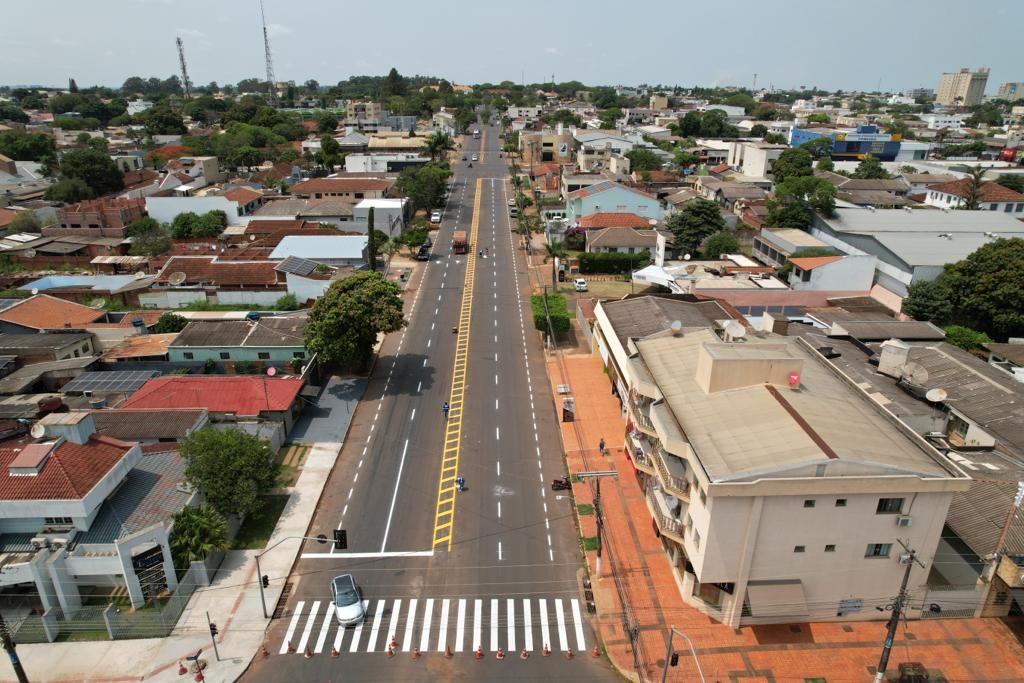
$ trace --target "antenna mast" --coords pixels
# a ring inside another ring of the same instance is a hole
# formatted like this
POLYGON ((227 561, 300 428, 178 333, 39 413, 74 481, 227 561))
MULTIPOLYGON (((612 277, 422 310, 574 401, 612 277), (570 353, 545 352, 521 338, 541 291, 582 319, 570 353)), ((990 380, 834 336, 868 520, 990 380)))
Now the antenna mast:
POLYGON ((265 64, 269 98, 272 104, 276 101, 276 79, 274 73, 271 52, 269 37, 262 0, 260 0, 260 6, 265 52, 265 64))
POLYGON ((184 99, 187 101, 191 99, 191 89, 192 83, 189 78, 187 71, 184 49, 183 42, 179 35, 176 40, 182 80, 182 86, 184 94, 184 99))

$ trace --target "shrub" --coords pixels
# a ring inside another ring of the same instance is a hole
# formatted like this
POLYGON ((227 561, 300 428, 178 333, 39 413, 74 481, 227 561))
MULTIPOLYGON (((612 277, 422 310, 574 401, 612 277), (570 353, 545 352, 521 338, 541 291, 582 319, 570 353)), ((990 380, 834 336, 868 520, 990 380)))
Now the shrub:
MULTIPOLYGON (((567 304, 564 296, 559 294, 547 294, 547 300, 548 312, 551 319, 551 325, 555 334, 564 334, 568 332, 570 327, 570 322, 567 304)), ((535 328, 544 332, 548 332, 543 295, 531 295, 531 304, 535 328)))
POLYGON ((600 253, 588 252, 580 255, 579 260, 580 272, 584 274, 599 273, 609 273, 614 274, 629 273, 634 270, 641 269, 649 264, 649 254, 645 253, 632 254, 624 253, 600 253))

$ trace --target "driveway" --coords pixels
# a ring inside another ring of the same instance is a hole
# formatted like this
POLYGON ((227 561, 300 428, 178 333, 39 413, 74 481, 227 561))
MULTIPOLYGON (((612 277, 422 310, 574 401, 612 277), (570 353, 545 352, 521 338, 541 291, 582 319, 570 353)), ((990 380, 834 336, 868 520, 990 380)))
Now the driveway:
POLYGON ((317 442, 338 443, 342 442, 355 409, 364 392, 367 382, 365 378, 357 377, 336 377, 332 376, 320 394, 315 405, 307 405, 288 438, 288 441, 298 443, 313 443, 317 442))

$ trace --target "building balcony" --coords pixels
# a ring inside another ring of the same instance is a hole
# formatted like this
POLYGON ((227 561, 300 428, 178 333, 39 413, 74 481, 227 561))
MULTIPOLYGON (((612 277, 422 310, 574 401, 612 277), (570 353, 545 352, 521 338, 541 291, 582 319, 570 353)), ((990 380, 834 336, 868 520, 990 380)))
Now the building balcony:
POLYGON ((656 440, 649 436, 637 430, 626 432, 626 440, 632 461, 637 468, 649 474, 655 474, 654 464, 652 460, 652 453, 655 446, 656 440))
POLYGON ((646 488, 646 493, 648 505, 660 533, 668 537, 680 545, 684 543, 685 526, 682 520, 686 517, 687 504, 673 496, 667 494, 653 482, 649 482, 646 488))
POLYGON ((653 437, 658 437, 650 417, 650 407, 652 400, 639 396, 631 399, 626 403, 629 407, 629 413, 634 423, 640 430, 653 437))
POLYGON ((667 452, 660 443, 656 443, 653 452, 653 460, 659 482, 666 491, 689 502, 690 483, 686 478, 686 465, 685 461, 667 452))

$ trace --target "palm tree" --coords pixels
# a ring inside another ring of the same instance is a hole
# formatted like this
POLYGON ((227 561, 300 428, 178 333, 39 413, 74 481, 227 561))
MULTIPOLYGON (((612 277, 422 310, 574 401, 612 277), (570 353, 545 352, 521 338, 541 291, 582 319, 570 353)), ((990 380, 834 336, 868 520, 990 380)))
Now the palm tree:
POLYGON ((170 546, 176 565, 186 565, 194 561, 200 561, 219 551, 227 549, 229 545, 227 520, 221 514, 209 505, 202 504, 196 507, 186 507, 178 511, 173 518, 173 525, 170 537, 170 546))
POLYGON ((431 135, 427 138, 425 149, 429 153, 431 160, 435 160, 439 157, 442 157, 449 152, 455 149, 455 142, 449 134, 442 132, 438 132, 431 135))
POLYGON ((965 193, 958 208, 965 210, 980 210, 980 198, 985 170, 979 166, 975 166, 969 171, 968 182, 965 188, 965 193))
POLYGON ((547 258, 558 258, 566 256, 566 250, 563 241, 556 239, 552 239, 544 245, 547 258))

